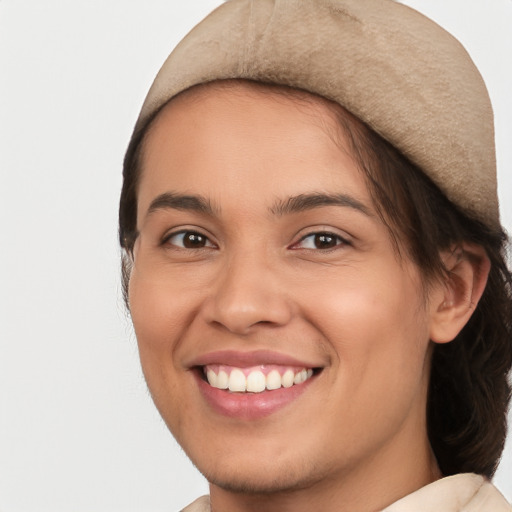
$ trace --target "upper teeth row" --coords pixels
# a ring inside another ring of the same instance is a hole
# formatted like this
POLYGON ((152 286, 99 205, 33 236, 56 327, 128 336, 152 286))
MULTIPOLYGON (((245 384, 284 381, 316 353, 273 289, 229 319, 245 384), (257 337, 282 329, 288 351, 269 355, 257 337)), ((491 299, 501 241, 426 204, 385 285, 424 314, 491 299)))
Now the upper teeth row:
POLYGON ((246 376, 242 370, 236 368, 231 370, 230 374, 223 370, 220 370, 217 375, 213 369, 207 369, 206 376, 209 384, 213 387, 220 389, 228 389, 233 392, 249 392, 258 393, 267 390, 274 390, 282 387, 288 388, 295 384, 301 384, 313 375, 313 369, 303 369, 295 372, 291 369, 287 369, 282 376, 277 370, 271 370, 266 376, 261 370, 253 370, 246 376))

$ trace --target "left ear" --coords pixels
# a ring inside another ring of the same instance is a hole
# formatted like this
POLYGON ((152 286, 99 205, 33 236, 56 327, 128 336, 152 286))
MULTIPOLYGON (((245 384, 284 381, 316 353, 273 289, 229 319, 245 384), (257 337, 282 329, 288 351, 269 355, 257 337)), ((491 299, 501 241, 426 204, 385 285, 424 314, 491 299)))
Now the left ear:
POLYGON ((437 343, 446 343, 452 341, 462 329, 473 313, 485 289, 490 268, 490 261, 483 247, 475 244, 463 243, 441 254, 447 272, 430 296, 431 321, 430 326, 430 339, 437 343))

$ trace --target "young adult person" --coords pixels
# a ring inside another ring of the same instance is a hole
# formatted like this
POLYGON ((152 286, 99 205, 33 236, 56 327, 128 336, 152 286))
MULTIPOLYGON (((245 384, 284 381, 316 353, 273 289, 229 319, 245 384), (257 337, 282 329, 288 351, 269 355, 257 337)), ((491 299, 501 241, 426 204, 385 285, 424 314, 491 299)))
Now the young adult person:
POLYGON ((510 388, 506 378, 512 364, 512 278, 505 262, 505 235, 500 225, 496 189, 492 110, 484 83, 466 52, 455 39, 427 18, 394 0, 230 0, 189 33, 164 64, 148 94, 126 154, 120 210, 120 235, 127 298, 137 337, 143 371, 156 406, 178 442, 210 483, 210 493, 185 509, 191 511, 307 510, 344 511, 503 511, 512 509, 490 482, 503 448, 510 388))

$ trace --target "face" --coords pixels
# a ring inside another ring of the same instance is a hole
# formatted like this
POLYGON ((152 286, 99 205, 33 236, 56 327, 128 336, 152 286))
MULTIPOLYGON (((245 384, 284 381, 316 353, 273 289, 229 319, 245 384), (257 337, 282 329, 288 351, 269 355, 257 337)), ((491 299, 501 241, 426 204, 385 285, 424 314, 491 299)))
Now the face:
POLYGON ((223 488, 265 491, 300 488, 376 467, 381 472, 415 454, 417 443, 425 444, 425 401, 428 380, 430 315, 417 267, 405 258, 398 258, 387 228, 377 215, 364 178, 350 154, 327 103, 313 98, 306 102, 241 85, 233 89, 214 87, 198 89, 174 100, 159 115, 146 140, 138 196, 138 231, 129 290, 130 307, 145 376, 157 408, 181 446, 210 482, 223 488))

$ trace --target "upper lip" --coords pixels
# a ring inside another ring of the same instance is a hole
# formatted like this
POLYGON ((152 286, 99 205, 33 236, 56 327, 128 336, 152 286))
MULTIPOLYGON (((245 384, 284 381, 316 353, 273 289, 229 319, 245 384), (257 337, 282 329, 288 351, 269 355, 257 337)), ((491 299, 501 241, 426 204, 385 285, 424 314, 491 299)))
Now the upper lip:
POLYGON ((265 350, 260 350, 248 352, 228 350, 223 350, 206 353, 195 358, 186 366, 191 367, 204 366, 212 364, 219 364, 243 368, 264 365, 273 365, 288 366, 308 368, 317 368, 324 365, 300 360, 292 356, 276 352, 265 350))

